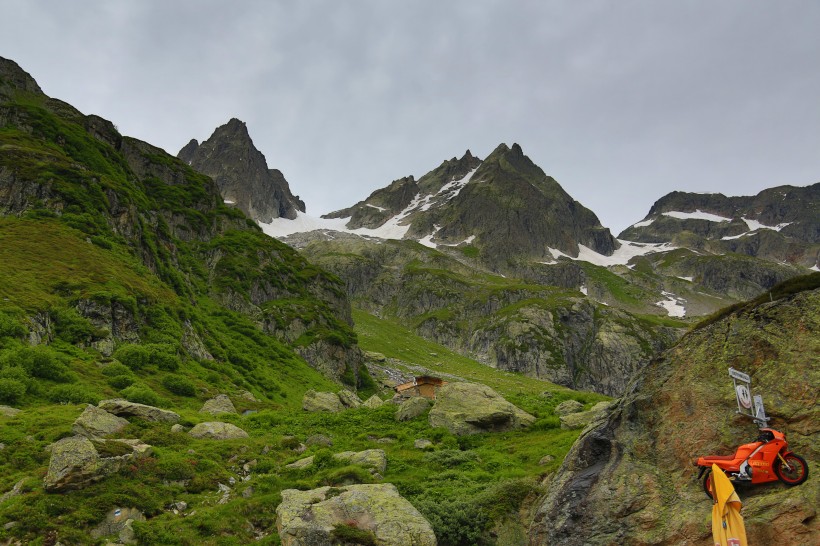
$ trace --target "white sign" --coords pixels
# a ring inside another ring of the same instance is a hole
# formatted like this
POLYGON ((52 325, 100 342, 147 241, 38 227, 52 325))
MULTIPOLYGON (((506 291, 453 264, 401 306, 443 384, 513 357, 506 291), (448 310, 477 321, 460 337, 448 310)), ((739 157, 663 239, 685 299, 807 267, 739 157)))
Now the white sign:
POLYGON ((753 396, 751 390, 751 379, 749 375, 729 367, 729 376, 732 377, 737 401, 738 413, 751 417, 760 427, 765 427, 768 420, 765 413, 763 406, 762 396, 758 395, 753 396))

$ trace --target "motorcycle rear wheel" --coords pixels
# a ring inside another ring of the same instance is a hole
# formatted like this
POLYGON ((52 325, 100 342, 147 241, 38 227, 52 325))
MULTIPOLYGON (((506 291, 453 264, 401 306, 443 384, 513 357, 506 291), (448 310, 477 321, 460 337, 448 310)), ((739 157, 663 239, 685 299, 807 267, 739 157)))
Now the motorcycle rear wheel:
POLYGON ((707 496, 712 500, 714 500, 712 493, 712 469, 707 469, 703 477, 702 482, 703 489, 707 496))
POLYGON ((783 456, 791 469, 788 469, 779 458, 775 461, 773 469, 778 478, 786 484, 792 486, 801 484, 807 480, 808 476, 808 466, 804 458, 792 453, 783 456))

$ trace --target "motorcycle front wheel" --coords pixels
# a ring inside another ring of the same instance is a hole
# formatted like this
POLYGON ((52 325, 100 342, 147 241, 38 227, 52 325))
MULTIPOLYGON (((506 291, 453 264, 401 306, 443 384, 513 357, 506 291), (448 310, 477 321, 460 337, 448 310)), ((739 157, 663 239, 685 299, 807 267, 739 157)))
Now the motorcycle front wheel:
POLYGON ((805 459, 793 453, 790 453, 783 456, 787 464, 785 466, 780 458, 776 459, 773 469, 779 479, 788 485, 792 486, 801 484, 807 480, 808 476, 808 467, 805 459))

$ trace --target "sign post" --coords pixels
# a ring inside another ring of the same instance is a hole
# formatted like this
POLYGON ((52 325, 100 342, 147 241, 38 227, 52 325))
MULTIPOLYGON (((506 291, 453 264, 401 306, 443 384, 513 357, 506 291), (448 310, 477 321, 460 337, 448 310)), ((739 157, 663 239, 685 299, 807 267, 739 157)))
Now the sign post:
POLYGON ((761 394, 752 396, 751 389, 751 378, 747 374, 730 367, 729 372, 730 377, 732 377, 738 406, 737 413, 751 417, 760 428, 765 427, 769 419, 766 417, 762 398, 761 394))

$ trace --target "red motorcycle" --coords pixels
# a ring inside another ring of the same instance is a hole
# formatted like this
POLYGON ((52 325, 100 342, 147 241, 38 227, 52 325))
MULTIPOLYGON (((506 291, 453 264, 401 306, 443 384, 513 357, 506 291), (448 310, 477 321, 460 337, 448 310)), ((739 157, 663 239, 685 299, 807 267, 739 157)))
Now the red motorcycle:
POLYGON ((711 499, 712 478, 711 473, 713 463, 720 467, 735 485, 755 485, 779 480, 790 486, 802 484, 808 477, 808 467, 805 459, 789 450, 787 441, 783 433, 769 428, 761 428, 757 441, 739 446, 733 455, 725 456, 709 455, 699 457, 693 464, 699 467, 698 481, 702 480, 704 490, 711 499))

